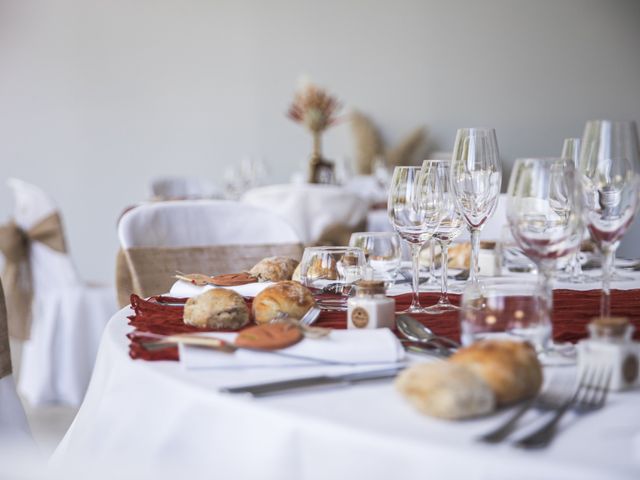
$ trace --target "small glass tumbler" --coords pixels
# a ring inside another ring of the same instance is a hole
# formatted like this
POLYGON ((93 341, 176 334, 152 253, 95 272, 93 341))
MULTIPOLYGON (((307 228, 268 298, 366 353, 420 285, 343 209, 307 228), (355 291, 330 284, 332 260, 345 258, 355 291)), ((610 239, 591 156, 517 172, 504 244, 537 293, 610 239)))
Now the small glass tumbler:
POLYGON ((346 311, 347 305, 347 299, 352 293, 355 282, 361 279, 366 262, 363 250, 355 247, 307 247, 304 252, 301 263, 300 274, 301 283, 311 290, 316 296, 317 304, 324 310, 346 311), (326 298, 322 295, 326 293, 326 298))

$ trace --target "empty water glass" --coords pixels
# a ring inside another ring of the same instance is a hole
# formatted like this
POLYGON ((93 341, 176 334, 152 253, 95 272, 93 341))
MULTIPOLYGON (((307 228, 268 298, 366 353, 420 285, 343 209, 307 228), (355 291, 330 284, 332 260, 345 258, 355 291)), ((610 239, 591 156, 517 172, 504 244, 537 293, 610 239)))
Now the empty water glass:
POLYGON ((356 232, 351 235, 349 246, 356 247, 362 249, 368 266, 372 268, 373 280, 380 280, 384 282, 387 287, 394 283, 401 264, 402 255, 401 240, 399 236, 393 232, 356 232))

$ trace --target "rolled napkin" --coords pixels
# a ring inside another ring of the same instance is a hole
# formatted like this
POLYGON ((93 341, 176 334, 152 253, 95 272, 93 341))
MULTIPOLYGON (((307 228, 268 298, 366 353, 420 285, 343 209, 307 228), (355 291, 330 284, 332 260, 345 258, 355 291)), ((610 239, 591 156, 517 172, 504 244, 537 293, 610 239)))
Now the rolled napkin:
MULTIPOLYGON (((395 363, 404 359, 404 349, 390 329, 377 329, 375 330, 333 330, 328 336, 321 338, 306 338, 300 342, 287 348, 274 351, 276 353, 262 352, 240 349, 233 353, 224 353, 215 350, 181 344, 179 348, 181 362, 186 369, 215 368, 250 368, 316 366, 320 363, 328 364, 332 362, 343 365, 354 365, 395 363), (302 359, 294 357, 306 357, 302 359)), ((214 334, 202 334, 233 342, 237 333, 216 333, 214 334)))
POLYGON ((182 280, 178 280, 171 286, 170 295, 174 297, 179 297, 190 298, 199 295, 204 292, 215 288, 226 288, 234 291, 245 297, 254 297, 267 287, 273 284, 273 282, 265 282, 245 284, 246 285, 232 286, 218 287, 210 285, 202 286, 198 286, 182 280))

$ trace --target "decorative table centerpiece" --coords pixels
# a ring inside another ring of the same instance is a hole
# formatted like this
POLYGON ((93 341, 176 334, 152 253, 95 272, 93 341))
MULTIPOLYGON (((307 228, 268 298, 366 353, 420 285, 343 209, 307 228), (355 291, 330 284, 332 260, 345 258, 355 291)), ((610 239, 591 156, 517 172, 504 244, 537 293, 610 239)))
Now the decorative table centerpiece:
POLYGON ((324 132, 338 121, 337 113, 341 107, 339 101, 323 89, 308 83, 297 92, 287 114, 290 119, 301 124, 311 132, 313 140, 313 150, 310 160, 308 182, 313 183, 335 183, 334 164, 322 157, 321 139, 324 132))

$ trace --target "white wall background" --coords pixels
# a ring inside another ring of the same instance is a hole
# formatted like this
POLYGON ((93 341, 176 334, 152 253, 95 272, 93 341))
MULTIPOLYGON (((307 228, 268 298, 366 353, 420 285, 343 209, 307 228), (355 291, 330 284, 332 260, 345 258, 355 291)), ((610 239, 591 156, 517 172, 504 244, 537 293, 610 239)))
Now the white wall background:
MULTIPOLYGON (((0 219, 10 215, 11 202, 3 181, 12 175, 42 185, 57 199, 65 217, 71 249, 84 276, 111 281, 116 247, 115 222, 124 207, 147 197, 147 182, 155 175, 184 173, 219 178, 225 167, 247 155, 260 155, 270 164, 273 180, 282 181, 307 158, 311 140, 284 116, 299 74, 306 74, 338 95, 347 105, 369 113, 393 142, 419 124, 429 127, 433 148, 450 151, 456 127, 478 125, 495 126, 505 166, 518 156, 558 154, 564 137, 580 135, 585 121, 592 118, 640 119, 640 1, 557 0, 527 1, 508 0, 396 1, 334 0, 315 1, 117 0, 0 0, 0 219)), ((327 135, 326 153, 333 158, 351 155, 349 131, 345 124, 327 135)))

